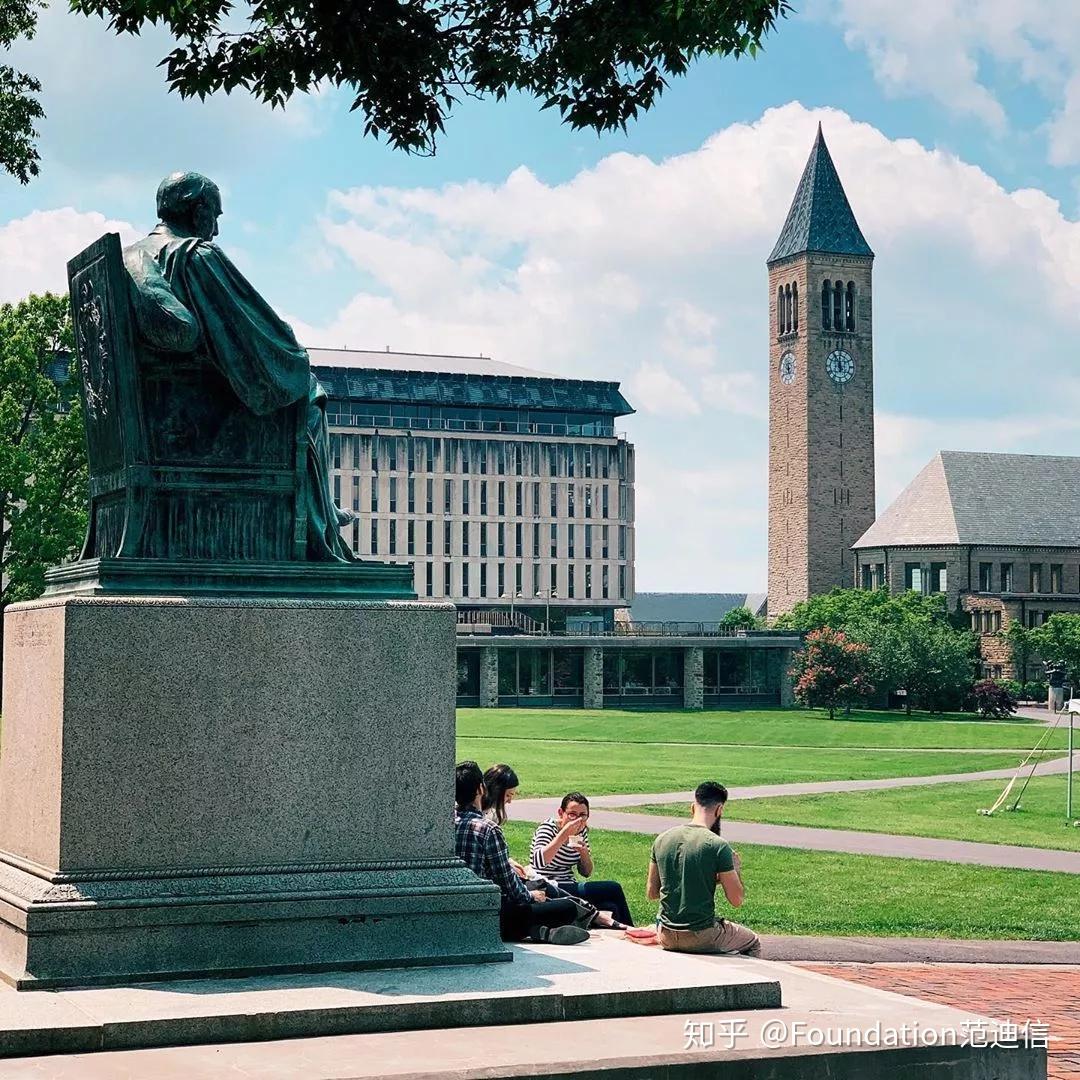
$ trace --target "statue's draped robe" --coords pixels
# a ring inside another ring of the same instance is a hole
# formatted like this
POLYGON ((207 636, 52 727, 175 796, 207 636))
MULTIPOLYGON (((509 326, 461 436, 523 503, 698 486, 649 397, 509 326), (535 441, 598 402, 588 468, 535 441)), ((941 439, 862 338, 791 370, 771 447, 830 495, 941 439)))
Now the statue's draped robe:
POLYGON ((132 298, 140 336, 150 347, 166 352, 201 352, 225 377, 241 402, 257 415, 265 415, 305 398, 308 403, 307 556, 313 560, 353 561, 353 555, 340 534, 340 527, 353 518, 334 504, 330 488, 329 438, 325 413, 326 394, 311 371, 308 356, 292 332, 215 244, 195 237, 180 237, 160 223, 149 236, 124 250, 125 263, 133 283, 132 298))

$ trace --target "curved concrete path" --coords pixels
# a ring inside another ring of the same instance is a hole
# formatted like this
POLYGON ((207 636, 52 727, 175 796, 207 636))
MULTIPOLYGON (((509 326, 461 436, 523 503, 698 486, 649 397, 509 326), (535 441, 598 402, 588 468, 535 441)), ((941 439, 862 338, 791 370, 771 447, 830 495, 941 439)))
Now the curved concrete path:
MULTIPOLYGON (((734 821, 724 823, 724 835, 729 841, 793 848, 1080 874, 1080 852, 1065 851, 901 835, 734 821)), ((751 787, 731 790, 732 797, 741 799, 834 792, 842 792, 1010 778, 1016 770, 991 770, 983 772, 869 780, 827 781, 815 783, 751 787)), ((606 808, 691 801, 691 791, 659 794, 598 796, 591 801, 590 823, 596 828, 652 834, 685 822, 685 817, 623 812, 606 808)), ((546 820, 557 804, 555 799, 524 799, 513 802, 514 818, 536 822, 546 820)), ((1035 775, 1063 774, 1069 769, 1066 758, 1037 765, 1035 775)), ((1080 767, 1080 754, 1073 755, 1080 767)))

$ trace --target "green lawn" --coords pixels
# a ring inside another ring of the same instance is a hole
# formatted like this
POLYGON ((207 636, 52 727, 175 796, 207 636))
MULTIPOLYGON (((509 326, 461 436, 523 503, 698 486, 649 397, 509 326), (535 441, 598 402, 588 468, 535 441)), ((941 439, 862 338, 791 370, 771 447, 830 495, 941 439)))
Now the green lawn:
MULTIPOLYGON (((663 742, 719 744, 924 749, 1031 749, 1045 732, 1042 726, 1032 721, 986 722, 967 715, 957 719, 924 714, 906 718, 899 712, 861 711, 830 721, 826 713, 808 710, 756 709, 699 712, 602 710, 460 709, 457 722, 459 736, 469 737, 650 743, 663 742)), ((1048 739, 1047 747, 1062 748, 1066 745, 1066 731, 1058 730, 1048 739)))
MULTIPOLYGON (((1080 913, 1076 905, 1077 877, 1072 875, 745 845, 739 847, 749 900, 732 916, 761 932, 792 934, 901 936, 1038 940, 1080 940, 1080 913)), ((644 878, 652 838, 642 834, 590 830, 590 842, 597 863, 596 875, 620 880, 624 887, 637 923, 651 923, 657 906, 644 898, 644 878)), ((512 853, 521 859, 527 851, 533 825, 510 822, 505 829, 512 853)))
MULTIPOLYGON (((984 781, 888 790, 733 801, 724 816, 733 821, 747 821, 888 833, 1076 851, 1080 850, 1080 828, 1065 825, 1065 776, 1034 777, 1026 788, 1018 812, 998 811, 992 818, 977 814, 978 809, 991 807, 1005 786, 1005 781, 984 781)), ((634 807, 635 811, 683 816, 687 806, 682 803, 634 807)), ((1080 818, 1080 780, 1074 780, 1074 815, 1080 818)), ((1016 785, 1007 805, 1012 805, 1023 781, 1016 785)))
POLYGON ((458 737, 457 759, 474 759, 484 768, 496 762, 508 762, 520 776, 520 797, 560 795, 569 790, 582 790, 588 795, 683 791, 710 777, 731 786, 838 779, 876 778, 954 773, 1017 767, 1021 759, 1021 751, 981 754, 938 752, 856 751, 840 749, 769 748, 606 742, 549 741, 537 739, 458 737))

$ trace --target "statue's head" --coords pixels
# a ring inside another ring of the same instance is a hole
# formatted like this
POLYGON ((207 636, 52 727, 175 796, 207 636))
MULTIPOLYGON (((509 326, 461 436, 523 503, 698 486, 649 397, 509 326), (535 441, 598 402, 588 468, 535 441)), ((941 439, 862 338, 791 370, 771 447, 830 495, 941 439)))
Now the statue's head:
POLYGON ((205 176, 194 172, 178 172, 170 175, 161 182, 157 191, 157 211, 159 219, 183 235, 195 236, 211 241, 218 233, 217 221, 222 211, 221 196, 217 185, 205 176))

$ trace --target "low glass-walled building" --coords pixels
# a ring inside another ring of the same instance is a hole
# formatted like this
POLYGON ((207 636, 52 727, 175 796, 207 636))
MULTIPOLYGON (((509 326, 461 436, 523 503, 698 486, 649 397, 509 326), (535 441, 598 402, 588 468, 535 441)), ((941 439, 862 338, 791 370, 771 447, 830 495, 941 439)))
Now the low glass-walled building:
POLYGON ((793 651, 799 647, 800 636, 786 632, 764 631, 653 639, 615 634, 586 634, 563 637, 515 635, 477 639, 458 637, 458 706, 473 707, 521 706, 702 708, 746 704, 791 704, 791 684, 787 675, 793 651))

